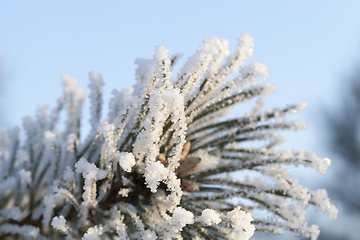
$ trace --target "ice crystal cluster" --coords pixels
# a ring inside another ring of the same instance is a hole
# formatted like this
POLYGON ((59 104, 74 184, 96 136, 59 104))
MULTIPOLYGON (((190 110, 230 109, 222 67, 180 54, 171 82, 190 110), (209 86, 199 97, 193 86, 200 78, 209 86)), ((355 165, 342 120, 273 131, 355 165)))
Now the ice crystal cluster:
POLYGON ((312 191, 290 178, 288 165, 301 165, 315 169, 322 174, 326 173, 331 160, 317 156, 313 151, 273 150, 285 139, 278 134, 280 130, 300 130, 307 126, 304 122, 286 120, 286 114, 295 114, 304 109, 307 104, 302 102, 280 108, 262 110, 264 103, 263 95, 273 94, 276 88, 268 83, 255 84, 258 77, 265 78, 269 76, 266 65, 256 61, 244 66, 244 61, 250 58, 253 52, 253 38, 247 34, 243 34, 234 53, 230 54, 228 50, 228 41, 215 38, 205 39, 200 48, 186 62, 175 79, 171 70, 182 55, 168 56, 168 50, 163 46, 156 47, 152 59, 137 59, 136 82, 133 87, 120 92, 114 89, 109 105, 108 117, 102 118, 103 91, 104 83, 100 74, 90 72, 90 131, 84 135, 79 131, 83 121, 82 108, 86 99, 86 92, 77 86, 74 78, 63 75, 63 92, 54 109, 50 111, 44 105, 39 107, 35 118, 26 117, 22 120, 25 139, 19 140, 19 127, 9 130, 1 129, 0 162, 0 233, 3 239, 140 239, 146 240, 165 239, 250 239, 256 231, 280 234, 285 230, 316 240, 320 232, 318 227, 307 223, 304 209, 309 205, 333 218, 337 218, 337 208, 330 203, 325 190, 312 191), (259 98, 251 111, 236 118, 226 117, 235 105, 244 103, 259 98), (61 110, 66 112, 66 122, 63 130, 56 128, 61 110))

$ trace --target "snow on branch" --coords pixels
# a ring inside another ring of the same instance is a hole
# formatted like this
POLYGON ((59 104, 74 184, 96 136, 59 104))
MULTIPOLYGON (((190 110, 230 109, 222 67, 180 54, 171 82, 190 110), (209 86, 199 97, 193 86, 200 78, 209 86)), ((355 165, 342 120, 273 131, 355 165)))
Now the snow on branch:
POLYGON ((308 226, 305 209, 310 205, 335 220, 339 210, 330 202, 325 189, 310 190, 291 178, 288 167, 300 165, 315 169, 321 174, 325 174, 331 163, 330 159, 321 157, 311 150, 275 150, 285 139, 280 135, 281 131, 298 131, 307 127, 304 121, 287 121, 286 116, 305 110, 307 103, 300 102, 264 111, 265 95, 275 94, 276 87, 269 83, 257 83, 258 78, 266 79, 269 75, 267 66, 256 61, 243 65, 253 54, 253 38, 248 34, 243 34, 234 53, 230 54, 228 49, 229 41, 216 38, 205 39, 198 50, 187 60, 177 77, 173 79, 173 66, 183 56, 179 54, 169 57, 165 46, 157 46, 151 59, 137 59, 136 81, 133 87, 121 91, 113 90, 107 118, 102 120, 104 82, 101 75, 93 72, 89 73, 90 129, 82 138, 81 125, 83 121, 82 108, 86 99, 86 92, 77 86, 76 79, 63 74, 63 92, 57 102, 56 107, 48 112, 47 106, 39 106, 35 118, 27 116, 23 120, 24 140, 20 139, 19 128, 8 130, 0 127, 0 236, 27 239, 143 239, 148 240, 165 239, 226 239, 249 240, 256 231, 278 234, 288 231, 316 240, 320 232, 316 225, 308 226), (236 104, 244 104, 252 99, 256 100, 255 106, 249 111, 238 117, 226 117, 236 104), (66 111, 65 127, 62 131, 57 125, 62 111, 66 111))

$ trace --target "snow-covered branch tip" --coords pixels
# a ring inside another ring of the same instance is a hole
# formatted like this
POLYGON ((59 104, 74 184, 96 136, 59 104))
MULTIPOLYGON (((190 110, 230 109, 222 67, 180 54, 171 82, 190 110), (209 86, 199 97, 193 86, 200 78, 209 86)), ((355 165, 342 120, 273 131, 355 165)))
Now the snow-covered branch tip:
POLYGON ((82 110, 86 97, 85 91, 77 85, 76 79, 62 74, 64 90, 54 109, 48 112, 47 106, 40 106, 35 118, 25 117, 23 121, 24 139, 19 139, 19 128, 0 130, 0 239, 128 239, 163 240, 178 239, 227 239, 248 240, 256 231, 277 234, 287 230, 314 240, 319 236, 319 230, 316 225, 308 226, 305 216, 305 208, 309 205, 335 219, 339 210, 331 204, 324 189, 312 191, 301 185, 289 175, 288 166, 303 166, 315 169, 321 174, 325 174, 331 162, 328 158, 319 157, 314 151, 274 150, 284 139, 279 132, 288 130, 295 131, 307 128, 304 121, 286 121, 287 114, 296 114, 306 108, 307 104, 302 102, 263 111, 265 96, 275 93, 275 86, 269 83, 256 83, 259 78, 266 79, 269 75, 267 66, 256 61, 245 66, 243 62, 252 56, 253 38, 247 34, 243 34, 234 53, 230 54, 228 48, 229 41, 216 38, 205 39, 202 45, 185 63, 176 78, 171 70, 181 57, 179 53, 169 57, 165 46, 156 47, 154 55, 149 59, 137 59, 136 82, 133 87, 120 91, 114 90, 109 105, 108 117, 102 117, 104 81, 101 75, 93 72, 89 73, 90 103, 90 130, 86 134, 80 131, 84 122, 82 110), (225 118, 236 104, 242 104, 255 101, 255 106, 242 116, 225 118), (56 127, 60 116, 66 116, 65 127, 62 131, 56 127))

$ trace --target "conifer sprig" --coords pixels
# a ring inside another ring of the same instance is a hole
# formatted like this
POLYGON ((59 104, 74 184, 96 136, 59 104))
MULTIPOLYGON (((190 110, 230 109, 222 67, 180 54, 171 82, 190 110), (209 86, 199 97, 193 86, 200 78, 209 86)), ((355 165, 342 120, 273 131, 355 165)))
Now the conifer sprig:
POLYGON ((252 56, 253 38, 247 34, 243 34, 234 53, 229 55, 228 41, 215 38, 205 39, 199 50, 192 55, 181 70, 177 78, 173 79, 172 70, 181 55, 168 56, 168 50, 163 46, 156 47, 152 59, 137 59, 136 84, 131 88, 121 91, 114 90, 107 117, 102 119, 103 91, 104 82, 100 74, 90 72, 90 131, 85 134, 80 132, 80 126, 83 122, 82 109, 86 96, 85 91, 77 86, 75 79, 66 75, 62 75, 64 91, 55 108, 49 114, 47 107, 40 106, 35 119, 26 116, 23 121, 23 127, 26 137, 22 143, 19 139, 19 127, 12 130, 1 129, 0 140, 0 233, 2 239, 143 239, 147 240, 164 239, 248 239, 257 231, 279 234, 286 230, 317 240, 320 231, 316 225, 308 226, 305 217, 305 208, 310 204, 333 219, 337 217, 337 208, 331 204, 324 189, 312 191, 300 185, 290 177, 287 166, 292 165, 310 167, 325 175, 330 159, 320 157, 311 151, 277 151, 273 148, 285 140, 279 134, 280 130, 301 130, 307 126, 303 121, 287 121, 285 117, 303 110, 307 104, 302 102, 277 109, 263 110, 264 96, 275 93, 275 87, 268 83, 255 84, 258 77, 267 78, 269 74, 265 65, 256 61, 248 65, 243 62, 252 56), (250 112, 236 118, 224 119, 234 106, 257 98, 257 102, 250 112), (64 109, 67 113, 66 125, 63 132, 56 128, 60 113, 64 109), (236 77, 229 78, 233 72, 239 73, 236 77))

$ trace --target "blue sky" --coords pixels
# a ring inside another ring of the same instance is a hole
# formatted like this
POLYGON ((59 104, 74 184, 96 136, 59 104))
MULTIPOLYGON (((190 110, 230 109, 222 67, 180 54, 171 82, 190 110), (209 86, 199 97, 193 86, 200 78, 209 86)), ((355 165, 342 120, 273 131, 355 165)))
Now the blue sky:
MULTIPOLYGON (((283 148, 308 149, 316 150, 320 155, 332 158, 332 154, 324 145, 323 114, 323 106, 331 107, 336 106, 341 95, 344 79, 349 76, 359 60, 360 46, 360 1, 205 1, 81 1, 77 0, 47 1, 0 1, 0 61, 3 71, 3 90, 0 97, 2 109, 1 121, 9 127, 21 124, 22 116, 35 114, 36 106, 41 103, 53 107, 62 90, 60 76, 64 72, 78 79, 78 84, 87 89, 89 70, 102 74, 105 82, 105 102, 106 106, 113 88, 121 89, 131 86, 134 82, 135 61, 137 57, 150 58, 154 51, 155 46, 163 44, 170 50, 170 55, 179 52, 184 54, 184 58, 179 65, 197 49, 204 38, 213 36, 230 40, 230 51, 234 50, 239 36, 245 31, 255 37, 254 56, 250 59, 265 63, 269 68, 270 77, 265 80, 277 85, 277 94, 267 98, 267 107, 283 106, 298 101, 307 101, 309 105, 308 109, 297 117, 308 121, 308 130, 294 134, 288 134, 288 139, 283 148)), ((303 178, 306 186, 313 178, 303 178)))

